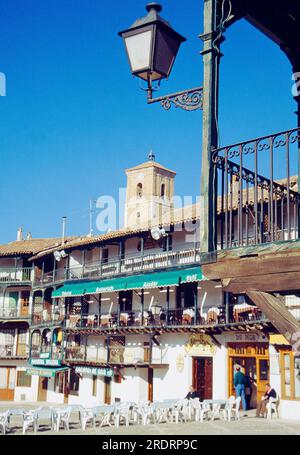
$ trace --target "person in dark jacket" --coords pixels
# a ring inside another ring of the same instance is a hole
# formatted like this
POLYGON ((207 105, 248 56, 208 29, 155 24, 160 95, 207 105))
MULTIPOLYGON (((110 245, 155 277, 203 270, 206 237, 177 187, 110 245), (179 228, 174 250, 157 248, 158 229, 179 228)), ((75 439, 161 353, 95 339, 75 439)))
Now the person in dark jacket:
POLYGON ((199 394, 193 386, 190 386, 189 391, 185 398, 188 399, 200 398, 199 394))
POLYGON ((246 384, 245 376, 241 371, 240 365, 236 367, 236 372, 234 376, 234 385, 236 393, 236 397, 241 397, 242 405, 244 412, 247 408, 247 407, 245 395, 245 382, 246 384))
POLYGON ((273 389, 269 383, 266 386, 266 392, 264 396, 262 398, 257 404, 256 416, 259 417, 264 417, 267 411, 267 404, 271 398, 277 399, 277 394, 275 390, 273 389))

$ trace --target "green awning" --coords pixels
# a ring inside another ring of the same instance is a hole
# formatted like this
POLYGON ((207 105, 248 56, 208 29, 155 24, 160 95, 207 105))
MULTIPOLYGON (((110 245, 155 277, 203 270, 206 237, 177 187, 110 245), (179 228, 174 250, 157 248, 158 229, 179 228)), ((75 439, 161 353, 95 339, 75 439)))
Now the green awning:
POLYGON ((138 289, 149 289, 163 287, 171 286, 175 286, 179 284, 180 270, 176 271, 169 271, 158 273, 154 273, 142 275, 127 277, 127 290, 138 289))
POLYGON ((80 296, 84 295, 87 284, 88 283, 85 282, 81 283, 70 283, 66 284, 55 290, 52 294, 52 298, 65 297, 71 297, 80 296))
POLYGON ((187 283, 199 281, 203 280, 204 277, 203 276, 202 271, 200 266, 196 267, 190 268, 189 269, 181 270, 180 275, 180 282, 183 283, 187 283))
POLYGON ((55 377, 56 374, 61 372, 66 371, 70 368, 66 367, 54 368, 49 368, 31 367, 33 366, 26 368, 26 374, 31 375, 36 375, 42 377, 50 378, 55 377))
POLYGON ((121 277, 115 279, 99 281, 95 281, 88 283, 86 283, 85 289, 85 293, 86 295, 93 294, 100 294, 118 291, 126 290, 126 286, 128 278, 126 277, 121 277))
POLYGON ((95 281, 79 283, 67 283, 52 293, 52 298, 63 297, 70 297, 94 294, 102 294, 112 292, 116 292, 124 290, 143 289, 150 289, 171 286, 176 286, 182 283, 201 281, 203 277, 200 266, 187 269, 181 269, 147 274, 110 279, 99 281, 95 281))

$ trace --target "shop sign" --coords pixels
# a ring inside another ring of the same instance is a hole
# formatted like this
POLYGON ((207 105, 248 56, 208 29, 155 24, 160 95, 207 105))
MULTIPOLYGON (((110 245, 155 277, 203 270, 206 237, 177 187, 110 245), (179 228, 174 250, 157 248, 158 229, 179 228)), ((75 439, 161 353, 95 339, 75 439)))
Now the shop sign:
POLYGON ((55 370, 51 371, 51 370, 42 369, 36 370, 38 369, 33 369, 27 368, 26 373, 26 374, 31 375, 35 375, 43 377, 51 378, 55 376, 56 372, 55 370))
POLYGON ((113 375, 114 374, 112 369, 108 368, 89 367, 85 366, 79 366, 75 367, 75 373, 82 374, 87 374, 91 375, 98 376, 112 377, 113 375))
POLYGON ((254 332, 250 333, 240 332, 242 333, 231 333, 223 334, 227 342, 244 342, 242 343, 249 342, 268 342, 268 339, 266 335, 259 333, 254 332))
POLYGON ((196 334, 191 336, 190 336, 188 344, 185 346, 185 350, 189 356, 199 356, 214 355, 216 354, 216 350, 217 348, 211 337, 205 334, 196 334))
POLYGON ((39 358, 41 359, 30 359, 30 364, 34 366, 45 366, 56 367, 61 366, 61 360, 57 359, 43 359, 39 358))

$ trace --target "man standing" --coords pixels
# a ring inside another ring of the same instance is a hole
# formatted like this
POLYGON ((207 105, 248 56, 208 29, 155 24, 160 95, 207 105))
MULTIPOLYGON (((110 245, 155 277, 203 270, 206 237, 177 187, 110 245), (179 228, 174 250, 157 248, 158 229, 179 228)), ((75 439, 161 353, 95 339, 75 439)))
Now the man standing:
POLYGON ((269 383, 266 386, 266 392, 264 396, 262 398, 257 404, 256 416, 259 417, 264 417, 267 411, 267 402, 268 404, 270 398, 274 398, 275 399, 277 398, 277 394, 275 390, 273 389, 269 383))
POLYGON ((241 371, 241 369, 238 365, 236 368, 236 372, 234 376, 234 385, 237 397, 241 397, 242 405, 244 411, 248 410, 247 409, 246 401, 245 396, 245 382, 246 384, 245 376, 241 371))

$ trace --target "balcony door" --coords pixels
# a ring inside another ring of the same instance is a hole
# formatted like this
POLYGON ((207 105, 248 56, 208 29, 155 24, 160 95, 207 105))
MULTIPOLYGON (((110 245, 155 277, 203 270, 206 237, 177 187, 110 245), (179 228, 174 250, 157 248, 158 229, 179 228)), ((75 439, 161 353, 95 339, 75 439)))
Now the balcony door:
POLYGON ((200 401, 207 399, 213 399, 213 357, 193 357, 193 386, 198 393, 200 397, 200 401))
POLYGON ((38 401, 46 401, 47 399, 48 380, 48 378, 44 377, 39 377, 38 394, 38 401))
POLYGON ((29 315, 29 305, 30 291, 21 291, 20 311, 21 316, 26 317, 29 315))
POLYGON ((13 401, 14 399, 14 393, 16 382, 16 370, 15 368, 7 367, 0 367, 0 401, 13 401))
POLYGON ((10 317, 17 317, 18 315, 18 306, 19 296, 19 292, 15 291, 11 291, 13 292, 9 292, 8 297, 8 314, 5 316, 10 317))

